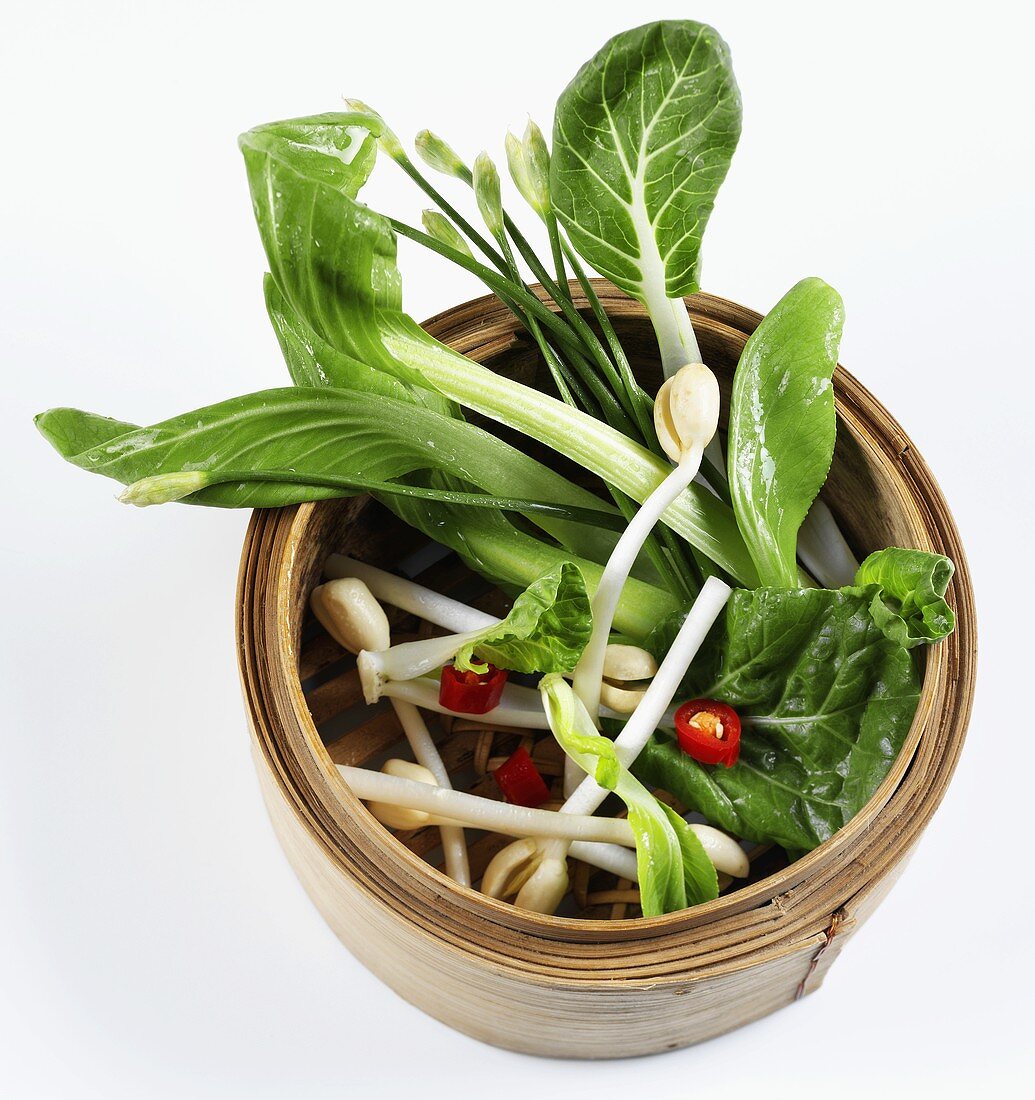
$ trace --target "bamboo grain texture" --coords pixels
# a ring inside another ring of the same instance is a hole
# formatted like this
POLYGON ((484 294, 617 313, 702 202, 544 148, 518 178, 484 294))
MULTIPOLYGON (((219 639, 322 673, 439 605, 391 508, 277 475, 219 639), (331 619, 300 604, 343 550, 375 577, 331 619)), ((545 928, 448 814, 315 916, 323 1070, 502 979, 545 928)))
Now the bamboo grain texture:
MULTIPOLYGON (((355 956, 411 1003, 475 1038, 529 1053, 568 1057, 618 1057, 675 1049, 756 1020, 816 989, 847 940, 888 892, 943 795, 959 755, 969 717, 977 657, 971 582, 953 518, 927 466, 896 421, 840 366, 834 376, 839 440, 824 495, 859 554, 890 544, 946 553, 958 567, 947 597, 957 613, 957 632, 927 653, 920 707, 900 756, 869 804, 829 841, 789 866, 778 849, 754 849, 750 880, 729 886, 715 902, 659 918, 640 918, 635 886, 583 865, 573 865, 573 890, 562 916, 531 914, 456 885, 440 871, 437 829, 391 835, 353 797, 334 765, 378 766, 389 755, 408 755, 393 711, 364 706, 353 659, 328 639, 306 610, 327 555, 339 551, 392 570, 404 563, 421 582, 500 615, 506 600, 451 555, 428 554, 427 540, 365 497, 254 513, 244 546, 238 587, 238 636, 241 674, 260 783, 276 832, 297 874, 327 922, 355 956)), ((537 352, 496 298, 482 298, 453 308, 425 323, 429 332, 476 361, 550 392, 537 352)), ((495 731, 475 721, 429 722, 455 785, 492 797, 491 770, 523 740, 513 731, 495 731)), ((760 315, 708 294, 688 299, 705 361, 716 371, 726 400, 733 368, 760 315)), ((655 389, 661 376, 653 333, 641 307, 601 280, 594 283, 646 389, 655 389)), ((559 750, 546 738, 524 740, 559 801, 561 764, 559 750)), ((474 881, 507 838, 470 834, 474 881)), ((425 634, 428 626, 399 612, 390 615, 394 640, 425 634)), ((532 446, 537 457, 556 463, 554 455, 532 446)))

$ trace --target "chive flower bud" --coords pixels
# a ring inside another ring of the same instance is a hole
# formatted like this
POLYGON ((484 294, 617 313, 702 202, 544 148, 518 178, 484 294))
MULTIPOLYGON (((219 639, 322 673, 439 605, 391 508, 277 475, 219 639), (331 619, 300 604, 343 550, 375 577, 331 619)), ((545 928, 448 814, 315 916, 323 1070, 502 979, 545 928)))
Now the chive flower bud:
POLYGON ((473 181, 477 205, 485 223, 494 237, 502 239, 504 231, 500 180, 495 164, 484 150, 478 156, 474 165, 473 181))
POLYGON ((429 130, 425 129, 416 134, 415 147, 419 156, 429 167, 446 175, 455 177, 466 181, 470 179, 470 171, 455 151, 442 139, 429 130))
POLYGON ((400 163, 405 163, 408 158, 396 134, 385 122, 382 116, 371 107, 361 100, 346 98, 345 101, 350 110, 361 114, 365 114, 377 120, 380 130, 377 136, 378 144, 383 151, 394 160, 400 163))
POLYGON ((449 220, 443 215, 437 211, 428 209, 422 212, 422 223, 427 233, 441 243, 453 249, 473 258, 473 254, 467 242, 449 220))
POLYGON ((141 507, 177 501, 202 489, 212 483, 212 476, 207 471, 182 471, 148 476, 127 486, 118 498, 122 503, 131 504, 141 507))
POLYGON ((537 204, 537 196, 529 176, 528 167, 521 141, 512 133, 508 131, 505 137, 505 147, 508 166, 512 179, 522 197, 537 213, 542 213, 537 204))
POLYGON ((542 130, 529 118, 523 138, 519 140, 513 133, 508 132, 505 139, 506 152, 510 173, 521 195, 533 210, 543 218, 551 211, 549 184, 549 153, 542 130))

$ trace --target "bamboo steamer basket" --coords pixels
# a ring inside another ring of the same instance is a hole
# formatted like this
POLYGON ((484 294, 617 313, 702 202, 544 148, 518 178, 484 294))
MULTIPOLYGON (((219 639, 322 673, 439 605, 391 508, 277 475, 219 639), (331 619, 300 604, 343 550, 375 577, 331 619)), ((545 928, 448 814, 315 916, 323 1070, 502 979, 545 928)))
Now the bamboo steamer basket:
MULTIPOLYGON (((752 877, 708 904, 650 920, 637 916, 635 888, 578 864, 567 915, 538 916, 457 886, 438 869, 437 829, 392 835, 351 795, 335 764, 378 766, 389 755, 409 756, 392 709, 364 707, 354 662, 315 624, 306 605, 328 555, 340 551, 390 570, 404 565, 417 580, 499 614, 506 602, 452 556, 436 556, 425 539, 365 497, 254 512, 244 545, 238 591, 239 659, 260 785, 278 837, 299 878, 327 922, 354 955, 408 1001, 461 1032, 508 1049, 549 1056, 608 1058, 667 1051, 710 1038, 773 1012, 818 988, 839 951, 888 892, 945 792, 966 734, 975 673, 975 622, 970 578, 953 518, 927 466, 894 418, 840 366, 835 377, 839 440, 825 496, 859 555, 890 544, 947 553, 958 567, 947 597, 958 615, 952 637, 927 651, 919 710, 897 763, 866 807, 834 837, 790 866, 778 850, 752 852, 752 877)), ((430 333, 478 362, 548 390, 539 357, 507 310, 494 298, 481 298, 447 311, 425 324, 430 333)), ((518 744, 518 735, 459 721, 437 725, 428 719, 456 787, 492 795, 491 767, 518 744)), ((699 294, 688 300, 704 357, 721 381, 724 403, 739 354, 761 316, 720 298, 699 294)), ((646 387, 658 385, 657 350, 643 308, 601 280, 596 287, 646 387)), ((470 853, 475 880, 507 838, 475 834, 470 853)), ((559 793, 560 759, 546 738, 532 749, 559 793)), ((423 629, 417 620, 395 613, 392 635, 399 638, 423 629)))

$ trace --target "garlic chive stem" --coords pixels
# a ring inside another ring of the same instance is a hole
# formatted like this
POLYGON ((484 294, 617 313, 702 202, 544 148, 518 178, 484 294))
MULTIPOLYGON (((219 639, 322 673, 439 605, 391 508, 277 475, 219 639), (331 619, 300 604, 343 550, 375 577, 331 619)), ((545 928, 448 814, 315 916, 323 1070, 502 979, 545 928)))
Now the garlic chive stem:
MULTIPOLYGON (((639 704, 614 743, 616 754, 624 767, 631 767, 651 736, 662 723, 684 676, 709 631, 728 601, 732 591, 724 582, 715 577, 709 577, 683 623, 673 643, 639 704)), ((593 813, 610 792, 598 785, 591 776, 587 776, 565 803, 560 812, 582 814, 593 813)))
POLYGON ((450 218, 500 271, 505 273, 506 265, 503 258, 460 212, 454 208, 404 152, 399 156, 392 157, 410 178, 436 205, 446 217, 450 218))
MULTIPOLYGON (((634 407, 631 401, 622 401, 624 392, 614 368, 596 336, 572 305, 566 279, 562 290, 560 284, 551 280, 548 272, 514 222, 499 203, 499 180, 491 161, 484 153, 479 155, 471 181, 484 221, 500 247, 511 279, 531 294, 535 294, 526 283, 518 266, 510 243, 512 239, 535 275, 568 320, 587 352, 603 373, 605 382, 585 357, 577 349, 569 351, 572 366, 583 384, 588 387, 599 404, 605 420, 626 435, 635 436, 639 427, 634 421, 634 407)), ((535 339, 539 326, 533 315, 528 313, 526 325, 535 339)), ((556 376, 553 365, 547 355, 548 366, 556 376)))
MULTIPOLYGON (((597 365, 616 400, 625 424, 613 423, 627 434, 633 435, 639 426, 636 422, 636 403, 632 395, 628 393, 618 372, 595 333, 574 307, 562 263, 555 281, 500 201, 498 174, 490 159, 482 152, 475 162, 474 171, 468 176, 460 176, 474 189, 480 212, 491 234, 500 247, 505 264, 500 270, 509 275, 514 283, 531 293, 518 268, 510 244, 511 239, 534 275, 559 308, 588 355, 597 365)), ((594 373, 591 369, 582 379, 588 384, 594 373)), ((558 246, 554 256, 560 255, 558 246)))
MULTIPOLYGON (((325 563, 325 573, 328 578, 354 577, 364 582, 376 599, 413 614, 433 624, 456 633, 479 631, 498 624, 501 620, 410 580, 340 554, 332 554, 325 563)), ((541 708, 537 693, 533 693, 536 698, 536 705, 541 708)))
POLYGON ((494 271, 465 253, 459 252, 426 233, 394 218, 388 218, 389 225, 400 235, 414 241, 477 276, 495 294, 505 296, 542 323, 558 341, 566 345, 570 351, 581 353, 583 349, 582 343, 569 325, 546 305, 522 283, 516 283, 507 271, 506 261, 503 265, 503 274, 494 271))
MULTIPOLYGON (((563 365, 543 334, 540 324, 531 314, 519 314, 533 338, 539 347, 559 393, 562 399, 569 405, 576 405, 571 390, 564 377, 563 365)), ((510 274, 514 282, 526 286, 524 279, 516 263, 510 243, 501 225, 500 231, 494 234, 500 246, 510 274)), ((477 191, 477 181, 472 175, 472 184, 477 191)), ((580 379, 585 385, 585 375, 580 379)))
POLYGON ((119 497, 121 502, 144 506, 178 500, 204 488, 230 483, 267 483, 309 486, 340 490, 344 494, 365 491, 375 494, 396 495, 455 503, 461 505, 550 516, 614 530, 622 530, 622 518, 617 510, 585 508, 543 501, 498 497, 485 493, 472 493, 354 477, 315 474, 287 469, 224 469, 217 467, 212 469, 159 474, 144 478, 130 484, 119 497))
POLYGON ((524 807, 370 770, 338 764, 338 770, 355 795, 361 800, 382 802, 428 813, 438 818, 463 823, 467 826, 519 837, 555 838, 569 842, 579 840, 616 844, 631 848, 635 843, 631 827, 625 819, 603 818, 524 807))
MULTIPOLYGON (((393 706, 417 762, 431 772, 441 789, 451 789, 451 779, 421 714, 411 703, 393 699, 393 706)), ((440 831, 447 874, 462 886, 471 886, 471 880, 466 843, 462 827, 451 824, 441 824, 440 831)))
MULTIPOLYGON (((606 350, 592 329, 572 303, 568 287, 561 288, 551 276, 509 216, 504 212, 505 225, 523 257, 536 277, 560 309, 563 316, 581 340, 585 350, 597 365, 629 420, 634 422, 636 413, 633 400, 627 392, 616 367, 609 357, 606 350)), ((634 435, 635 429, 626 434, 634 435)))
POLYGON ((575 670, 574 688, 593 719, 598 717, 602 673, 605 653, 617 605, 630 572, 644 542, 659 520, 661 515, 687 487, 699 471, 702 449, 695 446, 650 495, 639 509, 619 539, 604 570, 592 600, 593 627, 590 639, 575 670))
POLYGON ((502 274, 495 272, 471 257, 452 248, 426 233, 396 219, 388 218, 389 223, 396 232, 451 260, 458 265, 478 276, 494 293, 504 296, 535 317, 561 343, 565 344, 570 352, 581 353, 583 349, 582 343, 563 318, 557 315, 523 284, 516 283, 510 275, 503 260, 502 274))
POLYGON ((640 387, 613 325, 577 255, 566 239, 561 241, 555 216, 552 223, 552 234, 556 235, 582 289, 613 356, 621 379, 630 399, 634 403, 637 423, 648 446, 652 446, 653 433, 650 427, 650 401, 640 387))

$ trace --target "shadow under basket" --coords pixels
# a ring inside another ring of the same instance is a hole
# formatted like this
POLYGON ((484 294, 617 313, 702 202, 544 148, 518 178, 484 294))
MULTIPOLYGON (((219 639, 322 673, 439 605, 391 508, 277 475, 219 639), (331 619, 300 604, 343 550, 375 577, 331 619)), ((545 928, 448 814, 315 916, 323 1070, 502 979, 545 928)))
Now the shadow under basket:
MULTIPOLYGON (((437 829, 392 835, 350 793, 334 764, 379 766, 387 756, 410 756, 392 709, 364 706, 354 659, 324 634, 307 609, 328 554, 344 552, 500 614, 506 601, 452 555, 440 550, 365 496, 254 513, 244 546, 238 592, 240 665, 257 769, 273 824, 292 865, 326 921, 355 956, 407 1000, 461 1032, 503 1047, 541 1055, 608 1058, 664 1051, 701 1041, 761 1017, 817 989, 840 949, 886 894, 944 794, 966 734, 975 672, 975 624, 970 580, 955 524, 928 468, 895 421, 851 375, 839 368, 835 376, 838 423, 837 449, 824 496, 859 555, 891 544, 948 554, 958 569, 947 596, 958 616, 955 634, 927 651, 921 699, 911 731, 891 772, 865 808, 830 840, 790 865, 777 849, 752 852, 752 876, 708 904, 649 920, 639 916, 635 886, 573 864, 573 891, 558 916, 535 915, 458 886, 440 872, 437 829)), ((483 298, 454 308, 427 323, 430 333, 475 360, 551 393, 536 351, 498 300, 483 298)), ((521 735, 429 715, 429 723, 456 787, 498 797, 489 771, 516 747, 521 735)), ((759 315, 718 298, 699 294, 688 300, 704 358, 719 376, 725 402, 733 370, 759 315)), ((601 281, 597 289, 647 390, 659 384, 656 342, 642 307, 601 281)), ((469 832, 473 879, 508 838, 469 832)), ((559 796, 560 757, 546 734, 531 745, 534 756, 559 796)), ((392 635, 397 640, 427 629, 414 619, 395 612, 392 635)))

